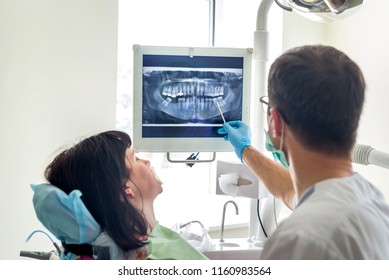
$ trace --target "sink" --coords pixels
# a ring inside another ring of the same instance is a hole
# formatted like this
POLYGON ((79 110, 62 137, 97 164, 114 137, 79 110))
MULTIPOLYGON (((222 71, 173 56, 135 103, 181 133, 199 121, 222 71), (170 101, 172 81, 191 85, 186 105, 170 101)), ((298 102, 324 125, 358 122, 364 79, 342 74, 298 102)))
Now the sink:
POLYGON ((256 246, 254 243, 250 242, 245 238, 232 238, 220 243, 219 240, 212 240, 212 244, 213 244, 212 248, 207 251, 203 252, 209 259, 214 260, 256 260, 260 259, 260 256, 262 251, 262 247, 256 246))
POLYGON ((221 247, 240 247, 240 245, 236 243, 228 242, 220 242, 219 245, 221 247))

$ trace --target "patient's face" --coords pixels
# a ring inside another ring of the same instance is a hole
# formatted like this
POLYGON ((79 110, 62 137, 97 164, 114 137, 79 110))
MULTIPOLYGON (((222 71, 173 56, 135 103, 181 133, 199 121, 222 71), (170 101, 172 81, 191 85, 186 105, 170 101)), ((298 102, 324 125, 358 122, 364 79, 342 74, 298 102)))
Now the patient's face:
POLYGON ((128 183, 130 187, 134 193, 134 199, 142 199, 144 203, 146 200, 152 202, 162 191, 162 183, 154 173, 153 169, 151 167, 150 161, 138 158, 132 148, 128 148, 126 152, 126 164, 128 169, 130 173, 130 179, 128 183))

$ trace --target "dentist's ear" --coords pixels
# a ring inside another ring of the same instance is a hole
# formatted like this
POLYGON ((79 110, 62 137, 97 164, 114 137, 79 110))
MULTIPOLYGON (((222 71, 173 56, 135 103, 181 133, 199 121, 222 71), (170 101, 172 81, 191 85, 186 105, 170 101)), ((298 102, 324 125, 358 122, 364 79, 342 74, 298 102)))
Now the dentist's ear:
POLYGON ((279 137, 281 136, 284 123, 284 122, 279 112, 275 108, 271 108, 270 111, 271 116, 270 117, 273 121, 273 126, 270 126, 271 130, 272 131, 269 131, 274 138, 279 137))

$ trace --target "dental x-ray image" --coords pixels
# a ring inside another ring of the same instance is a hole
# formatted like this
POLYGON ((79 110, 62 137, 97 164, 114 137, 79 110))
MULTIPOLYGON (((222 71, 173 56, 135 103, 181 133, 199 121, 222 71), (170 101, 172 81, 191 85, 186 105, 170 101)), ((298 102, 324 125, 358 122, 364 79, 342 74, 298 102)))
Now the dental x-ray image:
POLYGON ((216 99, 226 120, 242 120, 243 72, 243 57, 186 56, 174 55, 144 55, 142 73, 143 84, 142 101, 142 137, 220 137, 216 130, 221 127, 223 120, 215 101, 216 99))

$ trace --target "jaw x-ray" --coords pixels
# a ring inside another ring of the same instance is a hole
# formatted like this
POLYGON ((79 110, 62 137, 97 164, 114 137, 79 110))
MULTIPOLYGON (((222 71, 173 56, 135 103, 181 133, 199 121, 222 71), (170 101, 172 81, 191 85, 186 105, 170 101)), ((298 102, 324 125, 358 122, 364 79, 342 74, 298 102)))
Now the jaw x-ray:
POLYGON ((214 137, 218 135, 214 132, 222 125, 223 121, 215 102, 217 100, 226 120, 242 120, 243 68, 243 59, 238 57, 206 57, 170 56, 149 55, 144 57, 144 66, 142 70, 143 81, 142 124, 144 133, 150 133, 150 137, 169 137, 172 132, 176 138, 178 132, 186 137, 214 137))

